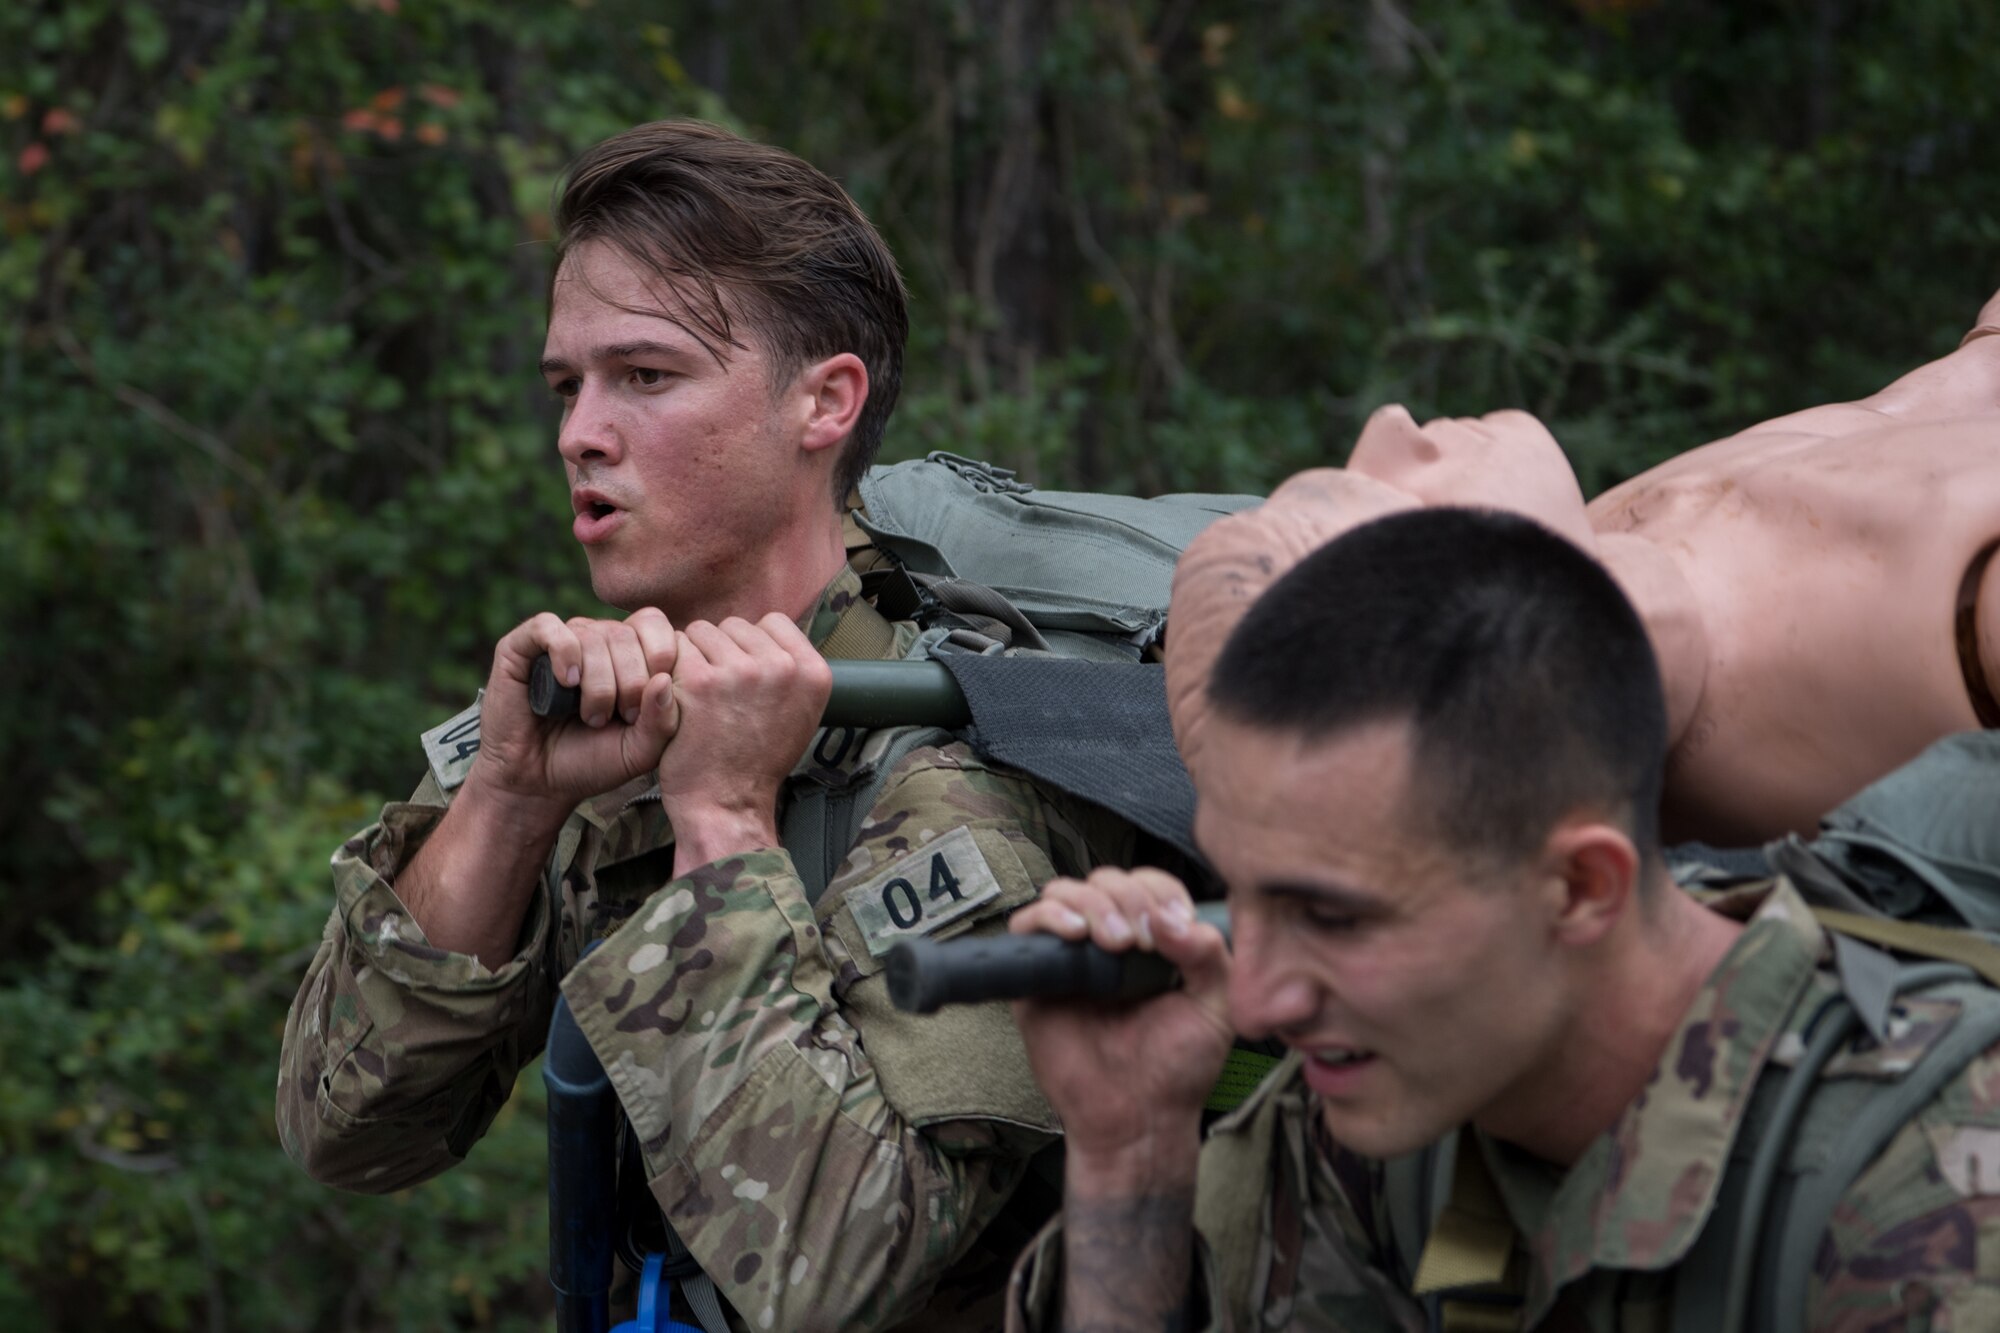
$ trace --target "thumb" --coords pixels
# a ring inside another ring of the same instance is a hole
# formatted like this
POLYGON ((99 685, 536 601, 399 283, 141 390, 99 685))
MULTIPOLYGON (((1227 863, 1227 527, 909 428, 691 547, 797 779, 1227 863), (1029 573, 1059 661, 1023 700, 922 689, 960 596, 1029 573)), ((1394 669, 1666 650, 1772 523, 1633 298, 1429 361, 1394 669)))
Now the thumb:
POLYGON ((1179 934, 1155 929, 1157 951, 1182 972, 1184 992, 1215 1020, 1222 1031, 1229 1032, 1228 997, 1232 961, 1228 946, 1219 930, 1205 922, 1196 921, 1179 934))
POLYGON ((677 732, 680 719, 679 705, 672 676, 666 672, 657 672, 649 679, 642 695, 640 711, 633 728, 655 760, 677 732))

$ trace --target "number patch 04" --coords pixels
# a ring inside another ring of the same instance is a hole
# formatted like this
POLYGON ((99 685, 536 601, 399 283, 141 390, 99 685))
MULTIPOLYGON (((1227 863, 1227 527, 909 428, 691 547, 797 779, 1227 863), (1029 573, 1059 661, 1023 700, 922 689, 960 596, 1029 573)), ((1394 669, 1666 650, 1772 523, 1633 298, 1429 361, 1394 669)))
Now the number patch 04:
POLYGON ((440 788, 448 792, 465 781, 480 746, 480 726, 482 690, 473 704, 450 719, 423 733, 420 739, 440 788))
POLYGON ((999 897, 1002 889, 968 829, 960 827, 896 861, 872 879, 846 890, 843 899, 872 956, 881 958, 903 937, 933 932, 999 897))

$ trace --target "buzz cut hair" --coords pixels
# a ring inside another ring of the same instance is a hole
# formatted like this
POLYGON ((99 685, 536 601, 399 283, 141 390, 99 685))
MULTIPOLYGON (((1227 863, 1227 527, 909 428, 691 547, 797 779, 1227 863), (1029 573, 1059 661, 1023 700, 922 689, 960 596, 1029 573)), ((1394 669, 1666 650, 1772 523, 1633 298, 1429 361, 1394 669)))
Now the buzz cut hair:
POLYGON ((900 391, 908 329, 907 292, 892 253, 853 200, 834 179, 787 150, 753 142, 704 121, 674 120, 643 124, 594 145, 573 161, 557 189, 553 219, 557 237, 550 279, 550 299, 566 258, 586 242, 605 241, 651 274, 667 312, 721 364, 730 348, 743 348, 740 326, 756 331, 770 354, 774 394, 810 363, 845 352, 857 355, 868 371, 867 399, 835 469, 834 503, 840 506, 873 462, 900 391))
POLYGON ((1580 548, 1530 519, 1497 511, 1439 507, 1405 511, 1358 526, 1308 555, 1258 598, 1230 636, 1214 667, 1207 694, 1218 714, 1240 724, 1316 743, 1370 723, 1404 721, 1412 727, 1413 763, 1406 814, 1462 860, 1498 870, 1516 868, 1537 854, 1559 822, 1584 811, 1623 826, 1645 865, 1659 856, 1658 814, 1667 749, 1666 710, 1658 665, 1642 620, 1605 569, 1580 548))

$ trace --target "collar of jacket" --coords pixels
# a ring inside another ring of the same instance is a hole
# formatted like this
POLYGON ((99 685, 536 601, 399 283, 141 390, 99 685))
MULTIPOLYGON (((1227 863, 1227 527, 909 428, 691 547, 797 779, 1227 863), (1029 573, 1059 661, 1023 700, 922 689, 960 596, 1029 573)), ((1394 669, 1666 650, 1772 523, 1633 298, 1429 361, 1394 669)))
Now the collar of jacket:
POLYGON ((880 660, 900 657, 907 644, 897 625, 884 617, 863 597, 861 578, 852 563, 843 565, 803 623, 814 646, 831 660, 880 660))
MULTIPOLYGON (((1665 1048, 1647 1089, 1561 1178, 1527 1241, 1530 1266, 1524 1323, 1531 1328, 1545 1316, 1564 1285, 1593 1269, 1663 1270, 1684 1258, 1713 1209, 1725 1167, 1758 1077, 1794 1023, 1794 1014, 1828 951, 1827 937, 1796 890, 1782 878, 1730 892, 1708 903, 1711 908, 1746 921, 1746 928, 1704 985, 1665 1048)), ((1547 1189, 1522 1177, 1545 1169, 1504 1151, 1488 1155, 1497 1182, 1519 1224, 1517 1200, 1547 1189)))

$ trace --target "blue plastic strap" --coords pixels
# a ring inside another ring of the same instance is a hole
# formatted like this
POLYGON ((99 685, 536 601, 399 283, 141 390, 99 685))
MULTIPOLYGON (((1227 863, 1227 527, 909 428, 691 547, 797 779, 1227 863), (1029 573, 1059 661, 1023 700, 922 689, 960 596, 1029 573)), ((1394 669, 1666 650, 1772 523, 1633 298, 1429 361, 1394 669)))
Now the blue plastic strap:
POLYGON ((616 1326, 610 1333, 704 1333, 699 1327, 671 1318, 671 1284, 663 1275, 665 1255, 655 1253, 647 1256, 639 1281, 637 1317, 616 1326))

